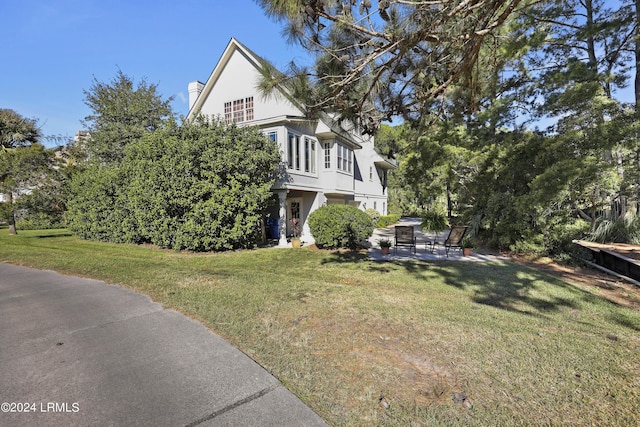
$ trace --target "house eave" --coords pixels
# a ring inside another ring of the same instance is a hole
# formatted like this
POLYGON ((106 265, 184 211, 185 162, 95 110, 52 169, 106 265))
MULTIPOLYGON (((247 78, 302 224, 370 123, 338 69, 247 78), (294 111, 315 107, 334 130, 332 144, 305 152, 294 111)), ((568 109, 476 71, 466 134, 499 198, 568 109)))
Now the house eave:
POLYGON ((390 170, 397 169, 398 167, 397 163, 395 160, 391 159, 384 159, 382 158, 378 160, 374 160, 374 164, 378 167, 385 170, 390 170))

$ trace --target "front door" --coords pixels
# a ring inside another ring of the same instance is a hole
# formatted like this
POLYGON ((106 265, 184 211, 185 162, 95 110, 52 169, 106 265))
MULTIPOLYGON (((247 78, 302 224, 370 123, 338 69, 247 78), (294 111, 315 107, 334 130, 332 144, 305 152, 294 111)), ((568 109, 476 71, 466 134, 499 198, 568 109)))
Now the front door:
POLYGON ((302 198, 287 198, 287 236, 293 236, 294 232, 294 219, 298 223, 297 227, 298 235, 300 235, 302 231, 302 218, 301 214, 302 208, 302 198))

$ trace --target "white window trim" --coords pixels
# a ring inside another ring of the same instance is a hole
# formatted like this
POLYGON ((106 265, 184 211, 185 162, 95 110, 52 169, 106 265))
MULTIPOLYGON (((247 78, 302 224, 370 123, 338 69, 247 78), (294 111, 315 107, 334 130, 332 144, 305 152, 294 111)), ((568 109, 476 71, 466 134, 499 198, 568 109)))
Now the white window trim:
POLYGON ((336 155, 337 170, 342 173, 350 175, 353 175, 353 161, 354 153, 352 148, 343 143, 337 142, 336 147, 337 157, 336 155))
POLYGON ((252 96, 242 98, 224 102, 224 119, 227 124, 248 122, 254 120, 254 97, 252 96))
POLYGON ((317 177, 318 173, 318 157, 320 152, 319 148, 320 146, 318 140, 314 137, 307 135, 300 134, 287 128, 286 149, 286 160, 287 170, 292 173, 310 176, 317 177))

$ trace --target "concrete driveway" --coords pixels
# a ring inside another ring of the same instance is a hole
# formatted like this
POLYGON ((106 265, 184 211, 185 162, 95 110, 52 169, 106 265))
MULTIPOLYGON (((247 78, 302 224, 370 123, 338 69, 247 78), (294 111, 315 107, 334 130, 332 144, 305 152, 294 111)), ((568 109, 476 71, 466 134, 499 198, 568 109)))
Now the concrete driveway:
POLYGON ((97 281, 65 276, 52 272, 0 264, 0 426, 7 426, 267 426, 322 426, 326 424, 277 380, 243 353, 196 322, 151 301, 149 297, 97 281))

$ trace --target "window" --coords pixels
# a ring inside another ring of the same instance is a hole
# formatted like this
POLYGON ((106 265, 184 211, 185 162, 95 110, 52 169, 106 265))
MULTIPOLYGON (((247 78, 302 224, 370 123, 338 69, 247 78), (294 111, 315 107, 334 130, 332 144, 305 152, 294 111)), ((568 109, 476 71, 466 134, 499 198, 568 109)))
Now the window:
POLYGON ((315 164, 316 154, 315 141, 308 137, 304 137, 305 145, 305 172, 314 173, 316 172, 316 168, 315 164))
POLYGON ((373 168, 374 167, 370 166, 369 175, 369 180, 372 181, 373 179, 373 168))
POLYGON ((250 121, 254 119, 254 106, 253 97, 249 97, 245 99, 245 119, 246 121, 250 121))
POLYGON ((324 143, 324 165, 325 169, 329 169, 331 166, 331 143, 324 143))
POLYGON ((343 165, 342 169, 345 171, 348 171, 348 151, 349 151, 347 147, 346 146, 342 146, 343 152, 343 165))
POLYGON ((353 165, 353 151, 346 146, 341 144, 337 144, 337 165, 338 169, 347 172, 351 173, 353 165))
POLYGON ((248 97, 246 98, 240 99, 224 103, 225 122, 229 124, 234 122, 237 123, 253 120, 254 118, 254 106, 253 97, 248 97))
POLYGON ((287 152, 288 156, 288 169, 295 169, 295 160, 298 155, 299 145, 299 137, 292 133, 288 133, 288 148, 287 152))
POLYGON ((276 131, 271 131, 268 133, 268 137, 271 141, 276 142, 278 141, 277 135, 278 135, 276 131))
POLYGON ((232 103, 230 102, 225 102, 224 107, 225 121, 228 125, 229 124, 232 122, 232 103))
POLYGON ((303 171, 309 173, 315 174, 317 161, 316 147, 317 141, 310 137, 300 137, 299 135, 289 132, 288 137, 287 150, 288 168, 292 170, 303 171))

